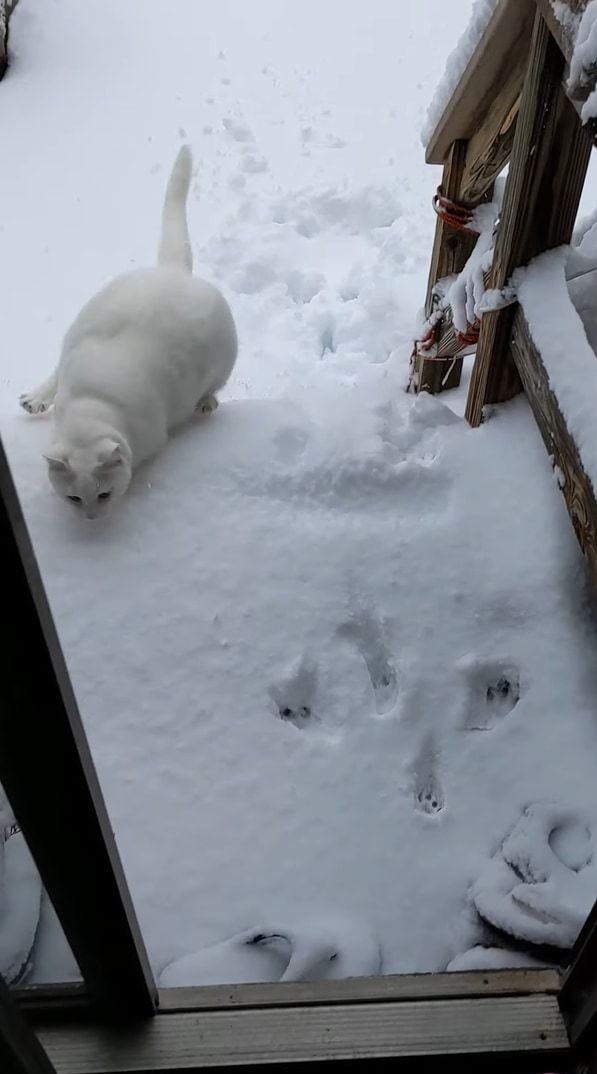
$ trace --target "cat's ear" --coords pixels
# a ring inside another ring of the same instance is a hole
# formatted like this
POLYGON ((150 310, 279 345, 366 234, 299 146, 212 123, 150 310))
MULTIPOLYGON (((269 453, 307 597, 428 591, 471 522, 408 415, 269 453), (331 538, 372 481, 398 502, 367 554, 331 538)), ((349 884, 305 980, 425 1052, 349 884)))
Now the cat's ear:
POLYGON ((123 464, 123 459, 120 445, 113 441, 109 441, 106 445, 98 454, 98 462, 94 469, 94 473, 107 472, 123 464))
POLYGON ((56 471, 65 471, 71 469, 65 455, 60 447, 54 447, 48 453, 43 456, 46 460, 50 469, 56 471))

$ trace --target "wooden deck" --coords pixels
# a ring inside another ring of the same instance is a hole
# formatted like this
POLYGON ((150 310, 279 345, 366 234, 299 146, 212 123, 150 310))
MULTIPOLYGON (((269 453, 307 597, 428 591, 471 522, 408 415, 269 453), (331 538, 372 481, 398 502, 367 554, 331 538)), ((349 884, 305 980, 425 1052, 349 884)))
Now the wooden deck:
POLYGON ((65 1025, 37 1010, 33 1024, 57 1074, 126 1074, 144 1071, 180 1071, 305 1064, 323 1061, 339 1063, 388 1059, 408 1069, 437 1069, 438 1059, 454 1058, 462 1069, 503 1070, 505 1062, 510 1073, 563 1069, 569 1057, 568 1037, 558 1003, 559 977, 555 972, 515 970, 490 973, 435 974, 319 983, 172 989, 160 992, 160 1008, 154 1020, 131 1027, 106 1026, 80 1018, 65 1025))

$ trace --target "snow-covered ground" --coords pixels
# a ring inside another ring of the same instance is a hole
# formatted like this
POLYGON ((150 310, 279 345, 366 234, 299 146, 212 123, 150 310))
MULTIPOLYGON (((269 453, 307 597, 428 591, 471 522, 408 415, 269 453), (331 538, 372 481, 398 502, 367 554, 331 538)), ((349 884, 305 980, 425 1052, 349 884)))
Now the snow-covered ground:
MULTIPOLYGON (((280 977, 289 959, 288 943, 254 944, 256 934, 287 935, 296 957, 286 974, 392 972, 507 964, 525 956, 502 953, 477 916, 529 942, 567 946, 597 893, 595 756, 597 749, 595 641, 583 565, 552 470, 524 398, 498 409, 482 428, 472 432, 461 419, 463 391, 443 400, 404 394, 413 327, 424 294, 434 226, 431 199, 439 174, 424 165, 419 132, 447 55, 467 24, 472 0, 454 0, 448 22, 442 0, 356 3, 221 0, 216 6, 178 0, 166 8, 139 0, 20 0, 12 28, 13 66, 0 88, 0 291, 2 298, 1 428, 29 522, 152 963, 167 984, 280 977), (116 272, 154 260, 164 181, 181 140, 192 144, 197 167, 189 214, 198 270, 216 280, 230 299, 242 341, 238 366, 217 415, 183 432, 140 476, 110 522, 81 525, 50 492, 40 454, 50 427, 17 411, 16 398, 52 369, 64 330, 85 299, 116 272), (323 952, 320 969, 304 968, 313 949, 323 952)), ((30 980, 63 980, 76 972, 46 904, 30 980)))

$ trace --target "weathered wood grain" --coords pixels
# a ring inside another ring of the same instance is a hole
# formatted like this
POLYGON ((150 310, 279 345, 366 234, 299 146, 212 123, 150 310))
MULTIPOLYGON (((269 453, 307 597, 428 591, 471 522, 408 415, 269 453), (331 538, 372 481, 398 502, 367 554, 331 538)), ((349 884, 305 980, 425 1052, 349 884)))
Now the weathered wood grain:
MULTIPOLYGON (((542 16, 537 11, 527 72, 524 85, 495 251, 490 286, 502 289, 515 268, 526 263, 540 252, 570 241, 591 153, 591 140, 579 123, 575 112, 562 87, 564 59, 542 16)), ((467 403, 466 416, 472 426, 480 424, 484 404, 509 399, 521 385, 510 357, 509 343, 515 311, 510 307, 498 312, 484 314, 467 403)))
POLYGON ((476 1070, 487 1070, 497 1057, 509 1072, 554 1069, 568 1054, 568 1041, 556 997, 538 994, 529 996, 458 999, 396 1003, 366 1003, 358 1005, 311 1006, 159 1014, 150 1021, 127 1029, 90 1024, 38 1026, 38 1034, 58 1074, 125 1074, 142 1071, 190 1071, 241 1066, 276 1065, 286 1070, 285 1064, 391 1058, 407 1070, 422 1069, 412 1063, 427 1058, 441 1060, 433 1069, 442 1071, 448 1058, 477 1060, 476 1070))
MULTIPOLYGON (((580 118, 584 103, 594 88, 597 81, 597 66, 585 72, 583 79, 571 85, 569 78, 569 66, 576 41, 576 30, 574 23, 580 19, 582 13, 590 0, 567 0, 566 5, 572 14, 571 22, 562 21, 557 17, 551 0, 536 0, 537 5, 562 52, 566 61, 563 78, 564 90, 572 102, 576 112, 580 118)), ((587 132, 592 139, 593 145, 597 145, 597 122, 594 118, 586 122, 587 132)))
POLYGON ((485 125, 493 102, 509 79, 513 65, 528 51, 535 7, 534 0, 499 0, 485 33, 469 62, 457 88, 430 138, 426 151, 427 163, 443 164, 446 159, 451 145, 458 140, 469 141, 485 125))
MULTIPOLYGON (((428 281, 425 309, 426 317, 431 315, 433 303, 433 290, 438 280, 461 271, 474 247, 476 239, 474 235, 450 229, 439 216, 436 222, 435 236, 428 281)), ((422 352, 415 358, 412 381, 418 392, 423 390, 434 393, 459 385, 463 360, 458 358, 445 381, 450 363, 427 360, 422 352)), ((442 186, 445 196, 454 201, 459 201, 467 148, 466 142, 457 141, 451 146, 443 169, 442 186)))
POLYGON ((161 989, 159 995, 160 1012, 210 1009, 271 1006, 324 1005, 376 1002, 395 1002, 455 998, 464 999, 470 997, 527 995, 539 993, 557 995, 560 985, 560 974, 553 970, 514 970, 484 972, 436 973, 408 975, 391 975, 373 978, 355 978, 333 981, 307 982, 177 988, 161 989))
POLYGON ((524 76, 524 64, 521 57, 521 62, 512 72, 510 77, 494 100, 484 123, 471 139, 468 145, 461 185, 461 198, 465 204, 477 204, 508 163, 512 150, 524 76))

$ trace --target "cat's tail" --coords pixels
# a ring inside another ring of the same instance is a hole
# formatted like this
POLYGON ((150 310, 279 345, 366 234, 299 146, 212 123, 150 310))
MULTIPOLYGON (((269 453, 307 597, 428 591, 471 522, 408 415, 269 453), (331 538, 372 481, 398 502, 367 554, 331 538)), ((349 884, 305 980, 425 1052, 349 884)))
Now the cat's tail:
POLYGON ((180 150, 174 163, 167 187, 162 214, 162 228, 158 256, 158 265, 178 267, 190 273, 193 267, 192 252, 186 215, 186 205, 192 174, 192 155, 188 145, 183 145, 180 150))

